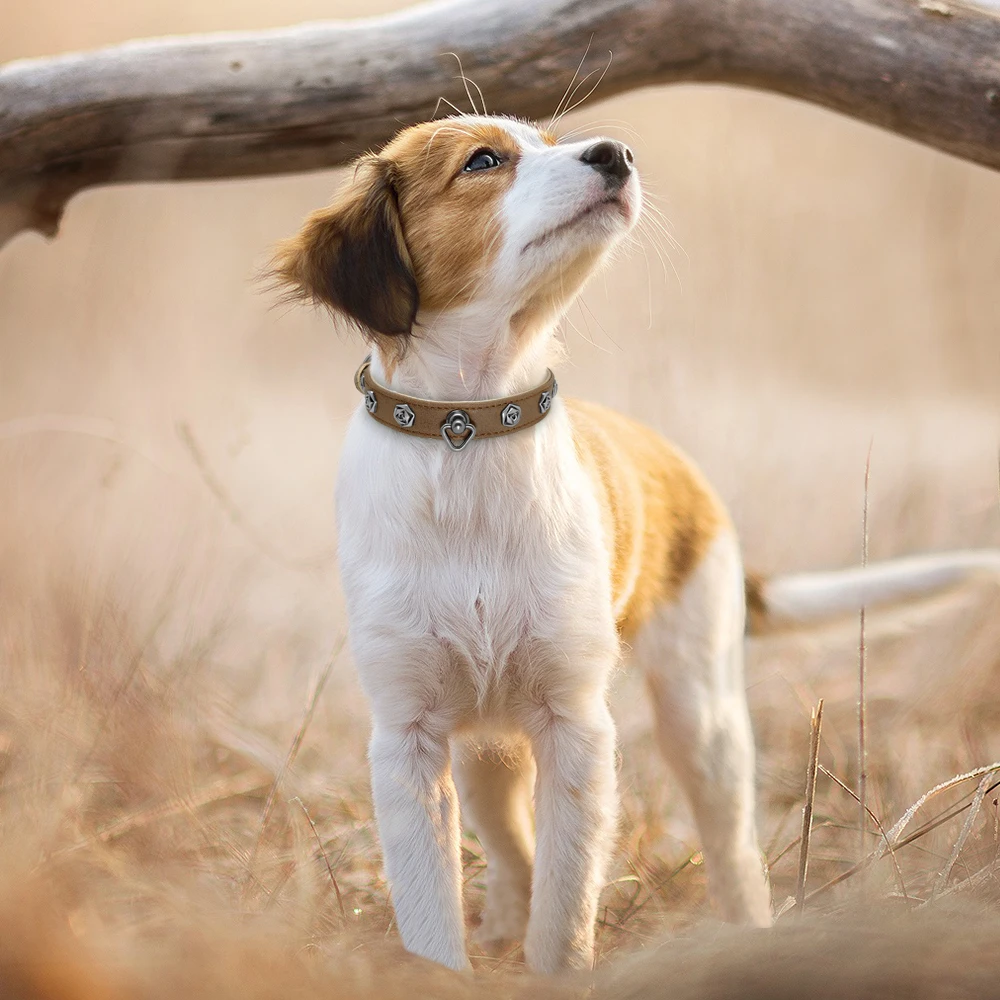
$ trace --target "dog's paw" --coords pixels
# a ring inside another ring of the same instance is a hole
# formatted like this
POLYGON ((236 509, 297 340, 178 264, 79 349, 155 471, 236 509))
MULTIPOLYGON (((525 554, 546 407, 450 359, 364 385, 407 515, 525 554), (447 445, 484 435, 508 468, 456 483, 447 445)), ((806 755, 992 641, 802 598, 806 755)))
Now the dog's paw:
POLYGON ((512 959, 516 961, 523 961, 523 947, 521 938, 503 937, 492 937, 480 929, 472 934, 472 942, 475 953, 495 959, 512 959))
POLYGON ((500 912, 488 908, 484 913, 479 926, 472 934, 472 940, 484 953, 495 956, 506 954, 517 944, 523 941, 527 927, 528 917, 527 908, 509 907, 500 912))

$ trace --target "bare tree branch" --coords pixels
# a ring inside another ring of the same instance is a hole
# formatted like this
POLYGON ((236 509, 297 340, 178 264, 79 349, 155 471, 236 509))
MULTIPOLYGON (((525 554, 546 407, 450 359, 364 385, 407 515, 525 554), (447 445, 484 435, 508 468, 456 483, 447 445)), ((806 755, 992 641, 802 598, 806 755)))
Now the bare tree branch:
POLYGON ((15 62, 0 67, 0 243, 25 227, 54 234, 67 199, 84 187, 127 181, 250 176, 332 167, 385 140, 401 126, 432 116, 439 96, 468 107, 454 52, 488 98, 491 111, 535 117, 549 116, 589 44, 584 73, 614 58, 597 95, 603 98, 640 86, 683 81, 723 82, 761 88, 809 100, 993 168, 1000 168, 1000 0, 598 0, 442 0, 376 19, 311 24, 282 30, 139 41, 89 53, 15 62))

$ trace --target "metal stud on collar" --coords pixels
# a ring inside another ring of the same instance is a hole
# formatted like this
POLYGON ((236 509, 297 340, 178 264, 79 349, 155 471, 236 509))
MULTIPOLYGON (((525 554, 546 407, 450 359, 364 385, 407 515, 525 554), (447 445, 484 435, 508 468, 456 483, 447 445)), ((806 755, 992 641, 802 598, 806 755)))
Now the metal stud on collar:
POLYGON ((533 426, 550 411, 558 390, 555 378, 549 369, 546 381, 532 389, 516 395, 467 403, 447 402, 404 395, 379 384, 370 374, 369 367, 371 360, 369 356, 355 372, 354 384, 362 395, 366 411, 382 424, 411 435, 433 436, 432 427, 448 407, 453 407, 439 426, 439 432, 453 451, 461 451, 474 436, 494 437, 533 426), (479 423, 478 428, 473 421, 473 415, 479 423))
POLYGON ((415 421, 415 414, 412 408, 407 404, 396 404, 393 413, 394 419, 401 428, 408 429, 412 427, 415 421))
POLYGON ((515 403, 511 402, 506 405, 502 411, 500 417, 501 422, 504 427, 513 427, 517 425, 521 418, 521 408, 515 403))
POLYGON ((441 435, 453 451, 460 451, 475 437, 476 427, 465 410, 456 409, 449 412, 441 426, 441 435))

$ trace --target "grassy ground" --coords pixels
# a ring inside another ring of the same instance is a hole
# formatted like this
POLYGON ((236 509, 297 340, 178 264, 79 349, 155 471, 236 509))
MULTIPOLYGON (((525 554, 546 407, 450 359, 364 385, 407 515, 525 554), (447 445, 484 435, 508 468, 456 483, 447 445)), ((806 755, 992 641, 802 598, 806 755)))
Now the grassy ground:
MULTIPOLYGON (((425 982, 443 995, 471 990, 405 958, 394 935, 388 895, 379 862, 362 758, 366 723, 352 687, 339 677, 341 642, 315 657, 294 634, 266 634, 233 665, 225 648, 240 623, 185 634, 168 656, 156 640, 178 600, 161 601, 150 626, 128 611, 128 585, 73 577, 50 550, 44 579, 28 579, 9 563, 3 567, 3 697, 0 703, 0 925, 0 980, 5 948, 22 969, 26 954, 44 970, 43 997, 121 995, 175 996, 181 988, 216 997, 259 991, 388 996, 425 982), (44 976, 72 961, 71 988, 53 987, 44 976), (82 992, 92 962, 99 992, 82 992)), ((854 629, 844 625, 809 639, 763 639, 752 647, 751 694, 760 748, 761 817, 777 907, 783 911, 796 891, 809 709, 820 692, 827 699, 807 888, 812 934, 806 937, 793 909, 779 919, 785 964, 831 961, 829 936, 850 934, 843 913, 879 918, 842 947, 905 952, 922 933, 955 948, 983 932, 999 903, 997 773, 969 778, 932 797, 904 828, 890 830, 908 805, 944 778, 998 760, 996 595, 986 593, 922 608, 918 621, 897 619, 870 631, 869 803, 891 844, 920 835, 865 871, 851 874, 859 854, 855 785, 854 629), (896 927, 897 937, 875 949, 870 935, 896 927), (955 923, 955 901, 979 909, 955 923), (933 667, 935 678, 913 676, 933 667)), ((636 678, 620 677, 615 700, 622 733, 620 842, 598 922, 598 961, 609 995, 621 996, 618 975, 653 984, 692 965, 686 942, 705 959, 701 974, 721 974, 719 961, 763 975, 754 943, 725 937, 706 908, 704 870, 690 819, 651 744, 636 678), (650 955, 647 965, 622 972, 622 953, 650 955)), ((546 995, 564 987, 511 980, 522 964, 517 950, 501 956, 477 956, 478 991, 546 995)), ((484 857, 469 833, 463 843, 470 927, 482 906, 484 857)), ((867 823, 866 853, 884 841, 875 821, 867 823)))
MULTIPOLYGON (((94 191, 74 200, 56 243, 23 236, 0 253, 0 972, 32 979, 24 995, 98 998, 140 987, 147 996, 206 995, 465 995, 470 986, 422 968, 399 951, 377 855, 363 759, 368 723, 350 664, 333 552, 331 489, 343 422, 356 400, 349 381, 361 349, 316 314, 276 310, 251 279, 270 247, 336 187, 336 173, 303 178, 94 191)), ((683 249, 662 265, 651 238, 595 282, 565 328, 572 362, 559 375, 565 390, 604 401, 662 429, 696 456, 731 506, 753 568, 767 571, 847 564, 860 556, 865 457, 872 446, 871 556, 1000 542, 996 449, 1000 428, 1000 178, 814 109, 754 94, 678 87, 596 106, 574 121, 626 136, 683 249)), ((875 865, 828 888, 858 861, 857 804, 846 789, 856 786, 857 622, 840 622, 807 635, 754 639, 748 650, 748 682, 759 752, 760 822, 779 909, 795 892, 811 708, 826 699, 808 880, 810 924, 782 916, 779 971, 806 955, 817 979, 832 989, 831 954, 868 986, 915 969, 977 974, 1000 891, 988 872, 998 853, 997 791, 975 798, 978 777, 935 795, 898 836, 920 831, 954 804, 971 806, 875 865), (967 899, 973 916, 951 919, 953 902, 967 899), (862 909, 869 922, 842 924, 841 912, 862 909)), ((921 794, 951 776, 1000 760, 998 593, 986 587, 868 622, 869 805, 886 832, 921 794)), ((757 940, 730 939, 711 919, 697 837, 675 784, 653 750, 639 681, 623 672, 613 695, 622 742, 620 844, 601 910, 598 952, 604 990, 618 997, 703 975, 762 975, 757 940), (621 965, 633 951, 655 964, 621 965)), ((361 10, 313 3, 87 5, 47 2, 0 11, 0 59, 157 32, 256 26, 361 10)), ((482 992, 556 994, 564 987, 521 982, 516 954, 477 958, 482 992)), ((471 835, 464 841, 470 925, 482 904, 483 856, 471 835)), ((881 842, 871 822, 865 850, 881 842)))

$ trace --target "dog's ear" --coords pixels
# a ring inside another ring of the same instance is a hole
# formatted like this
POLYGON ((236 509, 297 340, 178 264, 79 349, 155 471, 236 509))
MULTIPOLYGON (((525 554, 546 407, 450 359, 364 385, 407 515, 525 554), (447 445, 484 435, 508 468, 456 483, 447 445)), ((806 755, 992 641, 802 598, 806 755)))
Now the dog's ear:
POLYGON ((278 283, 287 287, 292 298, 308 299, 350 319, 369 337, 410 335, 420 301, 411 259, 406 246, 390 164, 372 155, 357 162, 352 179, 332 204, 309 215, 300 233, 278 245, 271 272, 278 283))

